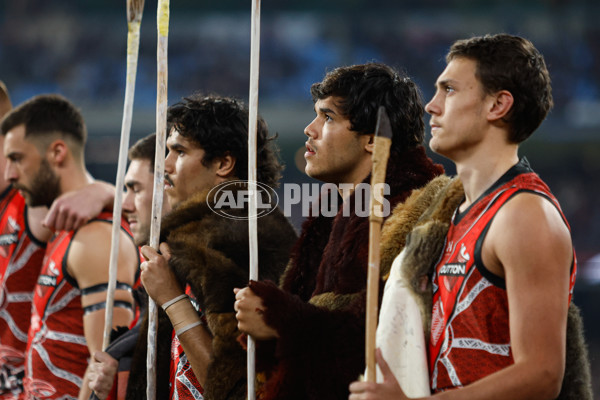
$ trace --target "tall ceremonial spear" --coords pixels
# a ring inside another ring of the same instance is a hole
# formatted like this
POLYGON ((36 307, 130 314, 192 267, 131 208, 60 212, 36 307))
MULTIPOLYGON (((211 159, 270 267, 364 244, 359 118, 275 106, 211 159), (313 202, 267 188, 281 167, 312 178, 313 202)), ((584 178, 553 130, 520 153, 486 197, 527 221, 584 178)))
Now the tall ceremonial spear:
POLYGON ((372 166, 369 225, 369 244, 367 290, 366 329, 366 382, 376 382, 375 348, 376 344, 376 334, 378 311, 378 304, 380 269, 380 237, 383 218, 383 185, 385 181, 387 165, 392 136, 392 132, 389 118, 384 107, 379 106, 372 159, 372 166))
MULTIPOLYGON (((156 118, 156 139, 154 185, 152 207, 152 214, 149 245, 157 251, 159 247, 161 215, 163 203, 165 150, 167 118, 167 91, 168 75, 167 60, 169 17, 169 0, 159 0, 157 8, 157 89, 156 118)), ((147 382, 146 399, 155 400, 156 396, 156 344, 158 312, 155 302, 149 297, 149 318, 147 348, 147 382)))
POLYGON ((125 98, 121 132, 117 174, 116 179, 116 188, 113 209, 112 239, 111 246, 106 306, 104 331, 102 348, 106 349, 109 344, 112 326, 114 299, 117 277, 117 267, 121 220, 124 179, 132 120, 132 116, 138 57, 140 34, 140 28, 144 5, 144 0, 127 0, 128 39, 127 44, 127 64, 125 98))
MULTIPOLYGON (((258 256, 257 215, 256 158, 258 106, 259 68, 260 42, 260 16, 261 0, 252 0, 251 21, 251 46, 250 69, 249 106, 248 141, 248 179, 249 201, 248 217, 249 227, 249 278, 252 280, 258 280, 258 256)), ((248 335, 247 352, 247 390, 248 400, 255 400, 255 343, 252 337, 248 335)))

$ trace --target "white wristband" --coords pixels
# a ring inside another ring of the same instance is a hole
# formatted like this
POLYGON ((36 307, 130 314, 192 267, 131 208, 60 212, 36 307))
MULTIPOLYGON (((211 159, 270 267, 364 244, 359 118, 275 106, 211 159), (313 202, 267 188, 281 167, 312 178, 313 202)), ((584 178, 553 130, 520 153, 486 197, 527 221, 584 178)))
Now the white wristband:
POLYGON ((180 336, 181 335, 187 331, 197 326, 202 324, 202 322, 201 321, 197 321, 192 323, 191 323, 180 329, 175 331, 177 337, 179 338, 180 336))
POLYGON ((189 297, 185 294, 182 294, 162 304, 162 306, 161 306, 164 311, 166 311, 168 307, 183 299, 189 297))

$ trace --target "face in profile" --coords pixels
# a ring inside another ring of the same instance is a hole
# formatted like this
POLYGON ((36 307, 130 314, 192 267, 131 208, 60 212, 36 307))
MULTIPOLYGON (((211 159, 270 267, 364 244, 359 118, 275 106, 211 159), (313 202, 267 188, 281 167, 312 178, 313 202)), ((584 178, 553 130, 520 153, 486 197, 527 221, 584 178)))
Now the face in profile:
POLYGON ((431 130, 430 148, 437 153, 457 162, 482 141, 487 126, 486 111, 490 107, 489 102, 494 99, 488 95, 484 94, 483 88, 476 76, 476 62, 470 59, 462 58, 456 58, 449 63, 436 82, 436 93, 425 109, 431 116, 430 124, 431 130))
POLYGON ((60 194, 60 177, 55 173, 47 159, 42 156, 33 141, 25 138, 25 125, 19 125, 9 131, 4 138, 4 152, 6 159, 4 174, 5 179, 21 192, 30 207, 45 206, 49 207, 52 203, 60 194))
MULTIPOLYGON (((123 199, 122 208, 124 216, 128 222, 136 245, 139 246, 147 245, 149 242, 154 183, 154 174, 150 167, 152 163, 148 159, 135 159, 130 162, 125 178, 126 191, 123 199)), ((169 206, 163 201, 162 214, 168 211, 169 206)))
POLYGON ((362 169, 357 168, 366 162, 370 163, 371 155, 366 149, 370 139, 370 135, 362 135, 350 129, 350 122, 348 118, 342 115, 335 103, 335 98, 330 97, 315 101, 316 118, 304 129, 307 137, 305 157, 306 163, 305 172, 310 176, 321 181, 335 184, 346 183, 360 183, 364 178, 362 169))
POLYGON ((218 183, 217 173, 219 160, 214 160, 205 165, 202 161, 205 154, 204 150, 190 140, 183 136, 174 128, 167 139, 168 154, 165 160, 165 193, 172 208, 191 197, 193 194, 210 189, 218 183))

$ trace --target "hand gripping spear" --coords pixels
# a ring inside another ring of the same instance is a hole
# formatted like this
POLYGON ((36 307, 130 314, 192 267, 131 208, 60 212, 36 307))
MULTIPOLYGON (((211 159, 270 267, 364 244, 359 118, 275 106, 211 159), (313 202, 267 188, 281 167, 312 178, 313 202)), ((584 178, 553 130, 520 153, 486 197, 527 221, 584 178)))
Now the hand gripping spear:
POLYGON ((375 350, 378 309, 378 303, 380 272, 380 237, 383 218, 383 205, 380 199, 383 199, 383 185, 385 181, 387 165, 392 136, 392 132, 390 122, 384 107, 379 107, 374 143, 374 149, 372 157, 372 165, 369 226, 369 244, 367 292, 366 327, 366 382, 376 382, 375 350))
MULTIPOLYGON (((158 251, 159 246, 161 214, 163 202, 165 151, 167 116, 167 84, 168 80, 167 57, 168 32, 169 24, 169 0, 159 0, 157 8, 157 28, 158 32, 157 47, 157 93, 156 116, 156 141, 154 185, 152 207, 152 214, 149 245, 158 251)), ((158 314, 156 304, 153 300, 149 298, 149 318, 147 348, 147 382, 146 399, 155 400, 156 396, 156 342, 158 314)))
MULTIPOLYGON (((251 21, 251 48, 250 71, 249 108, 248 141, 248 173, 249 207, 248 211, 249 231, 249 278, 252 280, 258 280, 257 206, 256 169, 256 142, 258 111, 259 60, 260 48, 260 14, 261 0, 252 0, 251 21)), ((247 349, 247 390, 248 400, 255 400, 255 343, 252 337, 248 336, 247 349)))
POLYGON ((127 44, 127 67, 125 97, 121 133, 115 196, 113 208, 112 240, 111 246, 109 270, 104 331, 102 349, 105 350, 109 344, 112 326, 114 299, 117 277, 117 266, 121 220, 124 179, 132 120, 132 114, 138 57, 141 21, 144 5, 144 0, 127 0, 128 39, 127 44))

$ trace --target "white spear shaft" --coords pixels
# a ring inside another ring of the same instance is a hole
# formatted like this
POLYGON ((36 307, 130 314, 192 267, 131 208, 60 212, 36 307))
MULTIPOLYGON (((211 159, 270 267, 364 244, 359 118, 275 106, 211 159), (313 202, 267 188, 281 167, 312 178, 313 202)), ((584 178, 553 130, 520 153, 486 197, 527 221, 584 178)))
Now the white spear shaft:
MULTIPOLYGON (((155 164, 154 186, 152 206, 152 215, 149 245, 158 251, 160 235, 160 226, 163 202, 165 151, 167 116, 167 85, 168 81, 167 52, 169 21, 169 0, 159 0, 157 8, 157 29, 158 33, 157 46, 157 93, 156 116, 156 141, 155 164)), ((158 314, 156 303, 149 297, 149 316, 147 348, 147 380, 146 399, 155 400, 156 396, 156 342, 158 314)))
POLYGON ((127 153, 129 145, 131 126, 138 57, 141 20, 144 6, 144 0, 127 0, 128 39, 127 44, 127 64, 125 98, 121 132, 115 195, 113 210, 112 237, 109 268, 109 276, 105 314, 105 320, 102 349, 106 349, 110 342, 110 335, 112 328, 115 288, 116 290, 117 273, 122 206, 125 169, 127 162, 127 153))
MULTIPOLYGON (((249 278, 253 280, 258 280, 258 249, 257 226, 257 216, 256 157, 258 106, 259 70, 260 46, 260 14, 261 0, 252 0, 251 21, 251 46, 250 69, 249 108, 248 141, 248 178, 249 184, 248 188, 250 192, 248 213, 249 229, 249 278)), ((252 337, 248 335, 247 368, 247 388, 248 400, 255 400, 255 378, 256 374, 255 367, 255 343, 252 337)))

